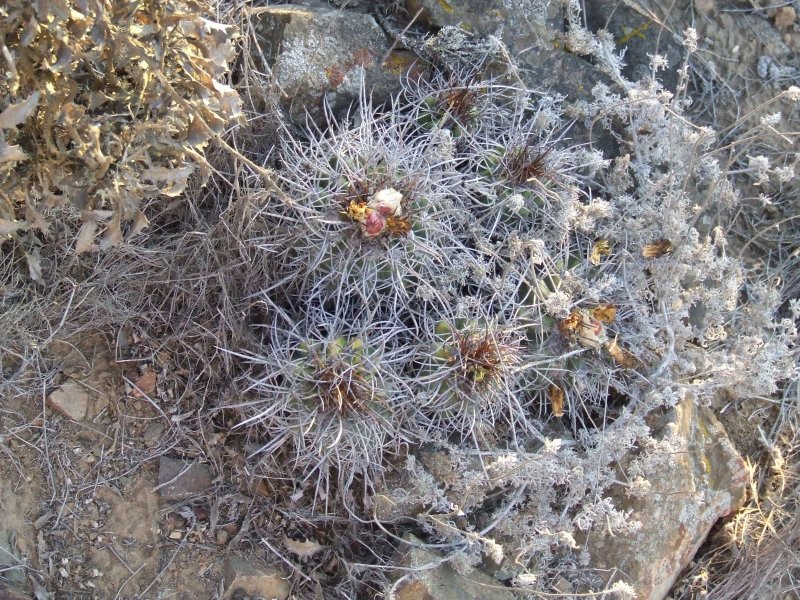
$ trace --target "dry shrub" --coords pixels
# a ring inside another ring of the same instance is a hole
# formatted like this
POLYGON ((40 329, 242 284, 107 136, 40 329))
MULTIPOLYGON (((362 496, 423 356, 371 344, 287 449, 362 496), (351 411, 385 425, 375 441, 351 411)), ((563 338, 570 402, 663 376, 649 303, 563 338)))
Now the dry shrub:
POLYGON ((179 197, 194 172, 207 179, 211 170, 203 155, 208 139, 222 132, 228 122, 240 116, 239 94, 220 81, 235 55, 232 28, 207 20, 208 6, 187 0, 151 1, 132 3, 110 0, 9 0, 0 10, 0 30, 4 75, 0 83, 0 189, 0 235, 32 230, 48 231, 55 207, 69 204, 82 215, 83 223, 74 247, 78 253, 94 249, 97 231, 103 230, 100 248, 112 246, 133 235, 148 224, 140 208, 142 200, 163 195, 179 197))
POLYGON ((800 464, 798 437, 797 383, 787 386, 780 404, 780 415, 775 420, 776 425, 770 434, 759 431, 763 455, 749 461, 749 499, 746 505, 723 526, 709 542, 705 551, 696 558, 673 591, 675 600, 693 600, 701 598, 712 600, 775 600, 795 597, 800 579, 800 464))

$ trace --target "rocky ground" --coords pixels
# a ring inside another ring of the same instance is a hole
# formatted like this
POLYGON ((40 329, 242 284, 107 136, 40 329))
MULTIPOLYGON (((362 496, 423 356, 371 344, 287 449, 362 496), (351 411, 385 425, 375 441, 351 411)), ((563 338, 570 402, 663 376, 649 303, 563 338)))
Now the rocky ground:
MULTIPOLYGON (((194 374, 174 372, 168 353, 158 349, 158 340, 141 339, 138 332, 110 331, 86 338, 59 341, 46 350, 62 366, 44 389, 0 400, 0 599, 136 599, 292 598, 299 584, 311 582, 317 598, 334 597, 343 565, 338 564, 336 531, 293 520, 269 501, 286 491, 248 476, 246 440, 229 438, 222 411, 213 419, 203 419, 180 385, 194 374)), ((357 96, 362 73, 379 101, 398 90, 397 76, 415 68, 415 49, 393 39, 406 26, 433 28, 457 24, 477 34, 500 33, 528 85, 560 92, 573 102, 586 98, 593 82, 606 80, 605 74, 560 46, 563 21, 557 11, 550 13, 547 26, 536 24, 507 4, 490 0, 413 0, 392 20, 368 1, 330 2, 308 0, 289 5, 252 7, 245 38, 255 72, 273 66, 285 110, 299 120, 306 110, 319 117, 323 99, 339 111, 357 96)), ((607 538, 593 548, 598 568, 620 566, 637 581, 641 598, 699 598, 714 585, 704 556, 721 556, 728 543, 721 532, 734 525, 739 507, 752 508, 754 463, 769 471, 774 456, 761 440, 781 416, 771 398, 728 404, 722 395, 714 409, 698 409, 690 402, 667 415, 654 427, 692 449, 693 460, 676 461, 659 474, 690 496, 703 496, 701 512, 688 519, 682 512, 686 501, 630 504, 646 527, 634 541, 607 538), (703 546, 711 528, 717 536, 703 546)), ((585 4, 589 29, 607 28, 626 52, 626 75, 633 80, 650 70, 648 53, 661 52, 671 63, 663 74, 668 86, 684 55, 679 40, 690 23, 698 29, 700 49, 693 65, 696 117, 735 138, 744 117, 800 77, 800 33, 793 4, 772 8, 710 0, 666 5, 596 0, 585 4)), ((406 583, 395 595, 403 600, 461 598, 511 598, 515 595, 484 574, 463 578, 445 564, 426 581, 406 583)), ((746 206, 739 241, 750 261, 765 261, 771 235, 748 245, 754 233, 748 226, 767 227, 791 215, 792 206, 746 206)), ((791 152, 794 139, 775 136, 772 153, 791 152)), ((404 559, 412 565, 435 561, 437 557, 418 550, 404 559)), ((554 581, 550 597, 573 597, 567 582, 554 581)), ((593 132, 575 128, 575 139, 592 139, 593 132)))

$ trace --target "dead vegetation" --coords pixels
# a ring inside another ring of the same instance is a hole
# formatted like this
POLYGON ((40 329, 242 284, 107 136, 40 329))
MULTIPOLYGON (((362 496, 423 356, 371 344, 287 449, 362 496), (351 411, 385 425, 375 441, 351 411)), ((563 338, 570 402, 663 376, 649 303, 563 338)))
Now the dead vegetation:
POLYGON ((46 236, 54 218, 53 209, 65 207, 84 222, 73 243, 75 253, 114 246, 144 230, 148 222, 141 205, 148 198, 181 196, 194 173, 205 182, 212 172, 203 154, 208 142, 241 117, 241 105, 238 94, 221 80, 235 55, 233 28, 206 19, 195 3, 179 1, 123 4, 109 0, 88 3, 63 0, 51 2, 6 2, 0 32, 8 76, 0 84, 0 94, 6 106, 0 118, 3 135, 0 145, 2 186, 6 192, 1 205, 4 234, 36 231, 46 236), (95 239, 97 232, 103 232, 98 245, 95 239))

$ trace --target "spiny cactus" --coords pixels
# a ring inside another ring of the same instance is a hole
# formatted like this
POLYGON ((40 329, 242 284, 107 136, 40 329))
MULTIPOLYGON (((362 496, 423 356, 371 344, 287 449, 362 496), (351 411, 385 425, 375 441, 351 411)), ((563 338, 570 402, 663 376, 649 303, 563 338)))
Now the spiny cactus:
POLYGON ((422 403, 423 425, 431 439, 446 439, 453 437, 458 440, 471 439, 477 442, 487 436, 493 438, 501 429, 525 429, 525 417, 521 390, 518 386, 523 349, 523 334, 519 331, 482 320, 457 319, 454 323, 441 322, 436 327, 431 346, 417 358, 422 362, 420 373, 413 384, 422 403))
POLYGON ((396 454, 416 437, 410 425, 408 393, 396 369, 407 361, 407 352, 402 346, 392 348, 394 328, 371 322, 369 330, 351 327, 344 331, 335 326, 324 333, 325 324, 313 317, 290 329, 274 327, 263 353, 242 355, 252 366, 244 388, 246 400, 230 406, 242 412, 241 428, 253 427, 258 438, 264 440, 254 451, 270 477, 292 479, 300 492, 308 490, 310 499, 327 499, 347 496, 357 477, 365 486, 381 475, 387 455, 396 454))

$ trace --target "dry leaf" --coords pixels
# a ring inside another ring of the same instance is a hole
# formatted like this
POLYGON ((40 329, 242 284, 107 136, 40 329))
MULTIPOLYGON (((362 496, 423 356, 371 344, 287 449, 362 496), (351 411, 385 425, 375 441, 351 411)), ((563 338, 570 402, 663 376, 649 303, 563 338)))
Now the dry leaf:
POLYGON ((209 138, 205 125, 199 117, 194 117, 192 119, 187 132, 187 141, 192 146, 200 146, 206 143, 209 138))
POLYGON ((103 250, 116 246, 123 242, 124 238, 121 230, 120 223, 121 217, 119 213, 115 213, 114 217, 107 227, 100 243, 100 249, 103 250))
POLYGON ((40 28, 38 23, 32 14, 24 28, 20 37, 20 46, 24 48, 30 45, 34 40, 40 28))
POLYGON ((559 325, 559 329, 563 335, 570 337, 569 336, 575 335, 582 319, 580 310, 574 309, 568 317, 560 321, 559 325))
POLYGON ((643 258, 656 258, 671 252, 673 249, 673 243, 666 239, 661 239, 654 243, 645 245, 642 251, 643 258))
POLYGON ((274 494, 273 493, 271 488, 265 479, 261 479, 257 484, 255 489, 256 493, 265 498, 272 498, 274 494))
POLYGON ((89 251, 92 247, 97 229, 97 223, 94 221, 87 221, 83 223, 78 234, 74 249, 76 254, 81 254, 89 251))
POLYGON ((607 340, 606 330, 602 322, 592 316, 588 311, 581 309, 575 309, 566 319, 562 320, 559 326, 562 334, 577 340, 583 347, 599 349, 607 340))
POLYGON ((29 194, 25 202, 25 218, 29 228, 36 229, 46 233, 49 231, 49 226, 45 218, 37 209, 30 197, 29 194))
POLYGON ((0 235, 5 235, 15 233, 20 230, 24 230, 27 228, 26 223, 20 221, 14 220, 0 219, 0 235))
POLYGON ((614 360, 622 367, 626 369, 631 369, 636 368, 639 364, 639 360, 631 353, 619 346, 615 337, 612 341, 608 342, 605 347, 614 360))
POLYGON ((137 235, 147 227, 150 223, 147 218, 141 210, 137 210, 134 218, 133 225, 129 234, 129 239, 137 235))
POLYGON ((9 105, 0 115, 0 129, 10 129, 24 122, 32 113, 38 104, 40 95, 40 91, 35 91, 26 99, 16 104, 9 105))
POLYGON ((592 247, 589 258, 589 262, 596 267, 600 264, 602 256, 610 256, 610 246, 608 240, 598 240, 592 247))
POLYGON ((218 94, 220 113, 225 117, 231 120, 239 118, 242 113, 242 102, 237 92, 232 88, 213 80, 212 83, 218 94))
MULTIPOLYGON (((184 0, 167 0, 158 15, 142 2, 126 3, 119 15, 111 9, 115 3, 101 2, 96 6, 86 0, 33 3, 16 0, 1 5, 6 9, 1 30, 7 33, 5 45, 0 39, 0 62, 5 65, 5 94, 0 94, 0 165, 6 174, 6 189, 28 189, 40 200, 35 206, 44 213, 33 223, 26 213, 27 229, 46 229, 46 223, 61 216, 46 211, 67 201, 81 212, 94 205, 118 213, 119 220, 108 224, 100 220, 82 229, 75 241, 77 252, 101 249, 122 242, 122 231, 140 232, 148 223, 138 210, 143 202, 161 193, 177 197, 184 193, 189 181, 207 180, 212 171, 201 152, 212 132, 225 132, 233 120, 242 121, 242 104, 236 90, 224 83, 237 52, 235 27, 204 19, 202 5, 184 0), (17 127, 24 128, 24 143, 14 137, 17 127), (42 79, 41 72, 62 75, 42 79), (24 169, 12 168, 24 160, 24 169), (169 36, 160 36, 159 31, 171 31, 169 36), (102 242, 99 234, 107 224, 102 242)), ((19 214, 0 214, 8 220, 19 214)))
POLYGON ((43 285, 45 283, 42 275, 42 270, 40 256, 38 250, 34 250, 30 253, 26 252, 25 256, 29 271, 29 274, 32 280, 43 285))
POLYGON ((89 94, 89 101, 88 108, 90 111, 94 111, 105 103, 110 100, 109 96, 99 90, 93 91, 89 94))
POLYGON ((187 186, 189 176, 195 171, 195 165, 191 164, 187 164, 179 168, 157 167, 152 167, 144 171, 142 175, 143 179, 156 185, 161 193, 171 197, 180 195, 187 186))
POLYGON ((564 415, 564 398, 565 398, 563 390, 555 384, 551 383, 548 388, 548 398, 553 415, 559 418, 564 415))
POLYGON ((130 395, 134 398, 141 398, 147 396, 152 396, 156 390, 157 376, 155 371, 149 370, 138 378, 135 382, 135 386, 130 395))
POLYGON ((607 304, 599 305, 591 309, 591 313, 593 317, 603 323, 612 323, 615 319, 617 310, 613 305, 607 304))
POLYGON ((325 546, 309 540, 309 541, 300 542, 290 539, 284 535, 283 538, 283 543, 286 548, 300 558, 307 558, 316 554, 327 547, 325 546))

